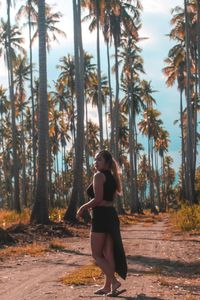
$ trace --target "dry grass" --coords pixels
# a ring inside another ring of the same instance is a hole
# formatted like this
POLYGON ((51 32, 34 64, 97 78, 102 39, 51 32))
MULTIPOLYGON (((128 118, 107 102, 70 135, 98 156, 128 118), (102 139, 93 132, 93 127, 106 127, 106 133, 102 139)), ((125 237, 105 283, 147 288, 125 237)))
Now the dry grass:
POLYGON ((185 205, 177 212, 173 212, 171 215, 172 222, 175 226, 183 231, 199 231, 200 229, 200 205, 193 205, 191 206, 185 205))
POLYGON ((187 295, 184 300, 197 300, 196 296, 192 295, 187 295))
POLYGON ((66 249, 66 244, 64 243, 59 239, 55 239, 51 241, 49 245, 49 248, 55 250, 61 251, 65 249, 66 249))
POLYGON ((103 276, 101 271, 99 267, 98 267, 94 264, 90 264, 92 265, 83 266, 68 274, 67 274, 61 278, 60 279, 61 282, 67 285, 83 285, 98 284, 102 284, 103 282, 103 276))
POLYGON ((5 258, 12 257, 28 255, 31 256, 38 256, 43 255, 48 251, 49 251, 48 247, 44 245, 35 243, 31 243, 33 244, 30 244, 22 246, 11 246, 0 250, 1 258, 5 258))
POLYGON ((121 215, 119 216, 121 224, 124 225, 132 225, 137 224, 141 222, 143 222, 147 224, 149 223, 150 224, 155 223, 162 220, 164 214, 155 215, 150 212, 151 211, 146 210, 145 209, 144 214, 134 214, 128 213, 124 215, 121 215))
POLYGON ((23 223, 24 224, 28 224, 30 219, 30 209, 23 209, 25 210, 21 213, 17 213, 16 211, 10 210, 4 210, 0 209, 0 227, 4 228, 5 229, 15 224, 23 223))
MULTIPOLYGON (((28 224, 30 221, 31 210, 28 208, 24 209, 23 212, 19 213, 13 210, 10 210, 0 209, 0 227, 4 228, 5 229, 15 224, 23 223, 24 224, 28 224)), ((49 211, 49 219, 54 222, 60 222, 63 220, 64 214, 66 209, 63 209, 55 208, 49 211)))
POLYGON ((120 222, 122 225, 133 225, 138 223, 138 222, 135 215, 127 214, 123 215, 121 215, 119 216, 120 222))

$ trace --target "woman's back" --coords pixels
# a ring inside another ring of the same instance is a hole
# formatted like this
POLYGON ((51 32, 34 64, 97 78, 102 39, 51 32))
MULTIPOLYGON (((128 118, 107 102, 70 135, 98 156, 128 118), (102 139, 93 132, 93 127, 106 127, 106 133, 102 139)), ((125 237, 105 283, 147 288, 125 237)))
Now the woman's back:
MULTIPOLYGON (((101 200, 110 201, 112 202, 114 200, 114 196, 117 188, 117 185, 115 179, 110 170, 101 171, 101 173, 103 173, 105 177, 105 181, 103 187, 103 199, 101 200)), ((95 195, 94 194, 93 184, 91 183, 87 189, 87 193, 90 198, 94 198, 95 195)))

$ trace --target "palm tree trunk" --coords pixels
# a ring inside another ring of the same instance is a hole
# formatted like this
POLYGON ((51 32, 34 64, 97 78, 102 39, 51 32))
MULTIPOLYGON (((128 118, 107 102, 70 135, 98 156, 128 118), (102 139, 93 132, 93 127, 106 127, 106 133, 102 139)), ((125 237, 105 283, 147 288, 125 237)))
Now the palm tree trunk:
POLYGON ((86 119, 86 131, 85 142, 86 140, 85 145, 85 155, 86 167, 88 179, 91 175, 89 160, 89 156, 88 141, 88 110, 87 101, 85 101, 85 105, 86 119))
POLYGON ((181 166, 182 164, 181 172, 181 176, 182 190, 182 194, 185 199, 186 197, 186 172, 185 155, 185 146, 184 137, 183 120, 183 96, 182 98, 183 92, 182 88, 180 91, 180 116, 181 134, 181 149, 182 161, 181 166))
POLYGON ((99 120, 100 138, 100 147, 102 150, 103 146, 103 127, 102 110, 102 100, 101 83, 101 70, 100 53, 100 39, 99 18, 99 2, 100 1, 96 0, 96 8, 97 26, 97 68, 98 86, 98 110, 99 120))
POLYGON ((44 224, 49 223, 48 206, 47 169, 47 164, 48 130, 48 110, 47 87, 47 76, 46 53, 46 38, 45 5, 45 0, 40 0, 38 3, 38 19, 39 41, 39 125, 39 129, 38 162, 38 173, 37 182, 36 195, 34 204, 31 216, 31 222, 44 224))
POLYGON ((11 103, 11 107, 12 115, 11 119, 12 123, 12 133, 13 153, 13 165, 14 185, 14 209, 19 212, 21 211, 20 204, 20 199, 19 194, 20 196, 19 183, 19 161, 17 151, 17 131, 15 117, 15 103, 14 92, 13 71, 13 61, 11 47, 10 25, 10 9, 11 1, 7 0, 7 6, 8 26, 8 46, 6 51, 7 53, 8 74, 9 88, 10 97, 11 103))
POLYGON ((187 127, 186 148, 186 165, 188 177, 188 183, 187 181, 188 187, 188 200, 191 204, 194 203, 194 196, 195 198, 194 191, 193 183, 192 181, 194 177, 193 162, 193 140, 194 140, 192 135, 193 131, 192 126, 192 120, 191 99, 191 89, 190 84, 191 80, 190 59, 190 46, 189 25, 189 21, 187 9, 187 0, 184 0, 184 4, 185 24, 185 35, 186 57, 186 66, 187 70, 186 85, 186 92, 187 108, 186 106, 187 112, 187 127))
POLYGON ((66 212, 64 218, 65 221, 76 221, 76 212, 77 204, 81 204, 84 200, 83 185, 83 157, 84 143, 83 145, 84 137, 84 64, 82 43, 81 24, 80 1, 74 0, 73 1, 74 25, 74 40, 75 62, 75 78, 77 101, 77 137, 75 143, 75 158, 74 173, 72 193, 67 211, 66 212))
POLYGON ((110 135, 110 140, 109 147, 111 152, 115 151, 114 150, 113 148, 114 142, 114 129, 113 124, 114 126, 113 117, 113 111, 112 94, 111 80, 110 63, 110 59, 109 48, 109 44, 108 40, 106 44, 107 48, 107 54, 108 70, 108 77, 109 93, 109 100, 110 116, 110 126, 111 130, 110 135))
POLYGON ((29 6, 28 20, 29 24, 29 48, 30 72, 30 81, 31 95, 31 99, 32 121, 32 125, 31 123, 32 129, 32 146, 33 164, 33 190, 31 194, 32 195, 33 193, 33 197, 35 197, 36 183, 36 145, 35 126, 35 109, 33 87, 33 70, 32 65, 33 67, 32 52, 32 43, 31 38, 32 40, 31 25, 31 1, 33 0, 29 0, 28 4, 29 6))
POLYGON ((115 70, 116 88, 115 103, 113 119, 114 119, 114 146, 115 152, 114 150, 115 157, 118 161, 119 159, 119 151, 118 147, 119 133, 119 76, 118 59, 118 48, 116 38, 115 39, 115 64, 116 72, 115 70))
POLYGON ((200 99, 200 3, 198 0, 197 2, 197 44, 198 60, 198 95, 200 99))
POLYGON ((27 199, 26 182, 26 155, 24 131, 24 114, 23 109, 22 96, 23 98, 22 89, 22 84, 20 84, 20 89, 21 93, 20 100, 22 109, 21 116, 21 134, 22 152, 22 203, 23 207, 27 207, 27 199))

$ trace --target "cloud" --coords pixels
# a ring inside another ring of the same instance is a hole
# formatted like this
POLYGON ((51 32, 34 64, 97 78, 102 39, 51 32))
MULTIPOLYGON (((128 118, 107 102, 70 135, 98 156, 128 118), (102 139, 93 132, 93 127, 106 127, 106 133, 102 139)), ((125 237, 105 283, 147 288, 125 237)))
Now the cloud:
POLYGON ((182 0, 169 0, 165 1, 161 0, 143 0, 142 2, 143 8, 145 12, 145 13, 162 14, 169 14, 171 9, 178 5, 181 6, 182 6, 183 2, 182 0))

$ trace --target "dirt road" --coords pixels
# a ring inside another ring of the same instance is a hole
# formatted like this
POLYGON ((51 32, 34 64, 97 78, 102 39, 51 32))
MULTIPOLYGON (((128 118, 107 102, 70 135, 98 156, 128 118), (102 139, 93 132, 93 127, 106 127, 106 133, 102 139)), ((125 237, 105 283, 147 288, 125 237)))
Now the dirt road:
MULTIPOLYGON (((155 224, 141 223, 122 228, 122 234, 127 256, 129 271, 127 280, 121 284, 127 291, 118 297, 119 299, 136 300, 200 300, 200 235, 183 235, 179 233, 171 233, 168 224, 167 218, 165 218, 155 224)), ((44 256, 36 257, 32 257, 26 256, 19 259, 10 259, 6 262, 0 262, 0 300, 31 300, 35 299, 46 300, 50 300, 57 299, 61 300, 96 299, 106 299, 106 297, 100 296, 95 296, 93 293, 97 286, 83 286, 79 287, 67 286, 59 282, 59 278, 63 276, 65 273, 75 269, 79 266, 89 264, 91 261, 89 242, 88 238, 79 239, 81 238, 66 238, 67 243, 70 244, 70 250, 59 252, 48 253, 44 256)))

